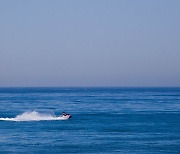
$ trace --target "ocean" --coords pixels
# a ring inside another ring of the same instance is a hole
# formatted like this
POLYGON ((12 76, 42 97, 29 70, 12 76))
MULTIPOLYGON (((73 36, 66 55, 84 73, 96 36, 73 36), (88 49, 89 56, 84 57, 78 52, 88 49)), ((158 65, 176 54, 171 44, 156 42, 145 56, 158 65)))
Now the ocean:
POLYGON ((28 154, 35 153, 63 153, 61 154, 70 153, 107 153, 144 154, 157 153, 167 154, 180 153, 180 88, 88 88, 0 88, 0 154, 7 153, 24 153, 28 154), (62 112, 66 112, 71 114, 72 118, 68 120, 57 119, 62 112))

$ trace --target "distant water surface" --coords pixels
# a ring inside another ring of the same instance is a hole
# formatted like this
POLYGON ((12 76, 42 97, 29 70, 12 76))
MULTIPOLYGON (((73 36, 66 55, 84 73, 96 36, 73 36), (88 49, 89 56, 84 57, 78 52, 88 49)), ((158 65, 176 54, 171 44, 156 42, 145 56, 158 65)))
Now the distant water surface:
POLYGON ((167 153, 171 154, 176 153, 180 153, 180 88, 0 88, 0 153, 145 153, 167 153), (69 120, 59 120, 55 119, 64 111, 70 113, 74 116, 69 120), (22 121, 23 117, 28 121, 22 121), (16 121, 17 117, 21 120, 16 121))

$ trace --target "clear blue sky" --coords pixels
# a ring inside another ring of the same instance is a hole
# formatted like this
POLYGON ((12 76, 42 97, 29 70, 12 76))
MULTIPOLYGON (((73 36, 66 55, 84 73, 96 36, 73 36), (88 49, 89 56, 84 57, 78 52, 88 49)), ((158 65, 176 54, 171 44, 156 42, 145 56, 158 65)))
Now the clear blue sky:
POLYGON ((0 0, 0 87, 13 86, 103 86, 180 86, 180 0, 25 0, 0 0))

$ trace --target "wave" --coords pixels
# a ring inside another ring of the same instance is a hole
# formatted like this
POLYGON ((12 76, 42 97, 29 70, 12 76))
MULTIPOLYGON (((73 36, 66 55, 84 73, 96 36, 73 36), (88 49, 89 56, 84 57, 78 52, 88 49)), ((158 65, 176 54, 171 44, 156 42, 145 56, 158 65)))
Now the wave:
POLYGON ((50 120, 67 120, 66 118, 62 117, 58 116, 60 117, 56 117, 55 115, 47 114, 40 113, 36 111, 32 111, 30 112, 25 112, 19 115, 18 115, 14 118, 0 118, 1 121, 35 121, 50 120))

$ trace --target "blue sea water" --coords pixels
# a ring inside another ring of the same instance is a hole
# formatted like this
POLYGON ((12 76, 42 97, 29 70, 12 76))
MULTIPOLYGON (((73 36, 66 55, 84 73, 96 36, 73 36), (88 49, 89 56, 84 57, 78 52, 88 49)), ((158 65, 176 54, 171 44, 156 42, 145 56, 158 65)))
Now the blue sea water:
POLYGON ((0 88, 0 153, 139 153, 167 153, 171 154, 176 153, 180 153, 180 88, 0 88), (72 119, 68 120, 55 120, 49 119, 49 117, 57 118, 63 111, 72 114, 72 119))

